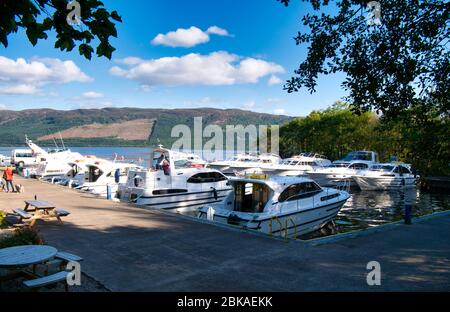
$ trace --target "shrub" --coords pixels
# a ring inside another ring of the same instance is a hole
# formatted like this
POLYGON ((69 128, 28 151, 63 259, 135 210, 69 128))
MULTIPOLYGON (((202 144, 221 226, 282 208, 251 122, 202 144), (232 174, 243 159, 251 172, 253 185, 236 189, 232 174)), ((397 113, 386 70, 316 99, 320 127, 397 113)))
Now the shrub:
POLYGON ((15 231, 13 235, 4 237, 0 239, 0 248, 4 248, 25 245, 42 245, 43 241, 38 232, 31 228, 22 228, 15 231))
POLYGON ((7 216, 6 212, 5 212, 1 210, 0 211, 0 228, 6 227, 6 216, 7 216))

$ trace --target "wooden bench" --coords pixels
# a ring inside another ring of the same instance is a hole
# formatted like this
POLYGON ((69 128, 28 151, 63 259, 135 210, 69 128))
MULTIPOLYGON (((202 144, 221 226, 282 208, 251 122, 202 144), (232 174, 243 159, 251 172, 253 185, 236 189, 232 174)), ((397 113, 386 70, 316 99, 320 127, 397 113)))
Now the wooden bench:
POLYGON ((56 211, 55 212, 57 216, 61 217, 65 217, 70 215, 70 212, 63 209, 58 208, 54 210, 56 211))
POLYGON ((77 262, 83 261, 83 258, 79 256, 65 252, 59 252, 55 255, 55 259, 56 258, 63 260, 67 262, 72 262, 70 261, 77 262))
POLYGON ((34 216, 30 214, 24 210, 19 208, 16 209, 12 209, 14 210, 12 211, 20 217, 20 220, 26 219, 30 219, 34 216))
POLYGON ((32 228, 35 224, 37 220, 39 220, 48 219, 53 217, 57 219, 61 224, 63 223, 61 219, 63 217, 69 216, 70 212, 66 210, 58 208, 54 209, 54 214, 52 215, 44 214, 40 214, 34 213, 34 215, 29 213, 23 209, 18 208, 13 210, 14 213, 19 216, 21 222, 25 220, 29 222, 32 228))
POLYGON ((60 270, 64 270, 65 269, 65 265, 70 262, 79 262, 83 261, 83 258, 79 256, 65 252, 59 252, 55 255, 55 259, 52 260, 44 264, 46 266, 45 270, 45 274, 48 275, 48 273, 51 267, 58 266, 60 270))
POLYGON ((46 276, 31 280, 28 280, 23 282, 25 286, 31 289, 35 289, 50 285, 59 283, 60 282, 64 282, 66 292, 67 290, 68 292, 67 278, 70 273, 70 272, 65 271, 61 271, 51 275, 46 276))

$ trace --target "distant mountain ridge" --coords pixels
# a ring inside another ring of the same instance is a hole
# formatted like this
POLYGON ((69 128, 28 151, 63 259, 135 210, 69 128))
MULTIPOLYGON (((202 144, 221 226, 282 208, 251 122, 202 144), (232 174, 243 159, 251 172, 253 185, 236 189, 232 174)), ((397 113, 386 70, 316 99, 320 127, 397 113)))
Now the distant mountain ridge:
POLYGON ((236 109, 230 109, 224 110, 212 108, 180 109, 111 108, 97 109, 58 110, 48 109, 34 109, 19 111, 0 110, 0 145, 7 146, 23 145, 25 135, 43 145, 53 145, 52 137, 59 138, 60 132, 68 146, 148 146, 160 142, 166 145, 171 145, 176 138, 171 138, 171 130, 175 125, 184 124, 193 129, 194 117, 203 117, 203 126, 212 124, 221 126, 230 125, 281 125, 291 120, 291 117, 260 113, 236 109), (142 124, 147 120, 147 125, 142 124), (140 133, 132 135, 136 131, 140 133))

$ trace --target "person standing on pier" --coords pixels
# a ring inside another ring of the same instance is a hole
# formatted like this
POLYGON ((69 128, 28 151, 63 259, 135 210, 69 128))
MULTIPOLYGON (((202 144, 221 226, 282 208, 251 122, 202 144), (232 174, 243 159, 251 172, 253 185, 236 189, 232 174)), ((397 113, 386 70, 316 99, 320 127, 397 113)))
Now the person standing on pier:
POLYGON ((5 169, 4 173, 4 177, 6 181, 6 184, 7 192, 14 192, 13 179, 13 170, 11 166, 9 166, 5 169), (10 191, 10 187, 11 187, 11 191, 10 191))

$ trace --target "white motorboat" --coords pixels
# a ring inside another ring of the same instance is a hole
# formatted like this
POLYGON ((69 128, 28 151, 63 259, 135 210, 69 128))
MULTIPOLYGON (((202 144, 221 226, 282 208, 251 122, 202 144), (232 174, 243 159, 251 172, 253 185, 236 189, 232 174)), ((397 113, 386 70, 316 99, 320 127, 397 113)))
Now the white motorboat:
POLYGON ((269 153, 264 153, 262 154, 239 154, 228 160, 210 163, 208 167, 220 170, 223 174, 234 176, 241 176, 249 174, 258 174, 263 173, 262 167, 270 167, 279 164, 282 159, 277 155, 269 153))
POLYGON ((57 149, 46 151, 34 143, 26 137, 26 143, 31 150, 33 155, 37 157, 38 161, 38 164, 33 173, 34 176, 43 180, 53 181, 62 179, 65 175, 71 168, 68 164, 70 162, 83 157, 81 154, 74 152, 70 151, 70 149, 57 149))
POLYGON ((227 185, 228 180, 220 171, 208 168, 201 168, 192 164, 188 161, 180 159, 180 154, 176 154, 177 161, 173 156, 174 152, 161 146, 153 150, 151 158, 152 162, 150 169, 144 170, 133 170, 129 172, 127 181, 119 186, 118 196, 122 202, 130 202, 158 209, 172 210, 178 212, 182 212, 196 210, 200 207, 208 204, 220 202, 228 193, 232 188, 227 185))
POLYGON ((335 161, 331 166, 324 168, 317 168, 307 172, 308 176, 322 186, 335 186, 343 183, 353 187, 357 183, 354 181, 353 176, 357 175, 360 170, 365 170, 378 163, 378 155, 376 152, 368 151, 357 151, 349 153, 346 157, 341 160, 335 161))
POLYGON ((283 176, 296 176, 305 175, 306 172, 324 168, 328 167, 332 165, 331 161, 324 156, 319 154, 313 153, 302 153, 304 154, 297 155, 287 159, 283 159, 280 164, 268 165, 262 166, 262 173, 283 176))
POLYGON ((82 186, 87 179, 88 173, 89 175, 89 170, 88 165, 93 164, 97 161, 101 160, 106 161, 101 159, 100 159, 95 156, 84 156, 83 158, 72 161, 68 163, 71 168, 65 175, 59 183, 60 184, 65 186, 69 186, 71 188, 78 187, 82 186))
POLYGON ((361 189, 362 190, 382 190, 404 188, 410 188, 415 186, 416 176, 411 171, 409 165, 388 163, 383 164, 378 164, 371 167, 370 169, 361 171, 353 177, 356 182, 361 189))
POLYGON ((211 221, 239 226, 248 229, 257 230, 268 234, 297 235, 302 235, 319 229, 334 218, 350 196, 347 192, 331 188, 322 188, 311 179, 302 177, 283 177, 277 176, 266 180, 247 178, 233 178, 229 180, 234 189, 220 204, 203 207, 199 213, 199 218, 207 219, 211 221))
POLYGON ((133 170, 141 169, 142 168, 134 164, 117 162, 101 159, 96 159, 93 163, 91 162, 85 164, 87 171, 84 175, 85 176, 84 183, 76 188, 82 191, 90 192, 90 193, 104 197, 108 196, 109 191, 112 197, 114 197, 118 190, 119 183, 125 183, 129 172, 133 170))

